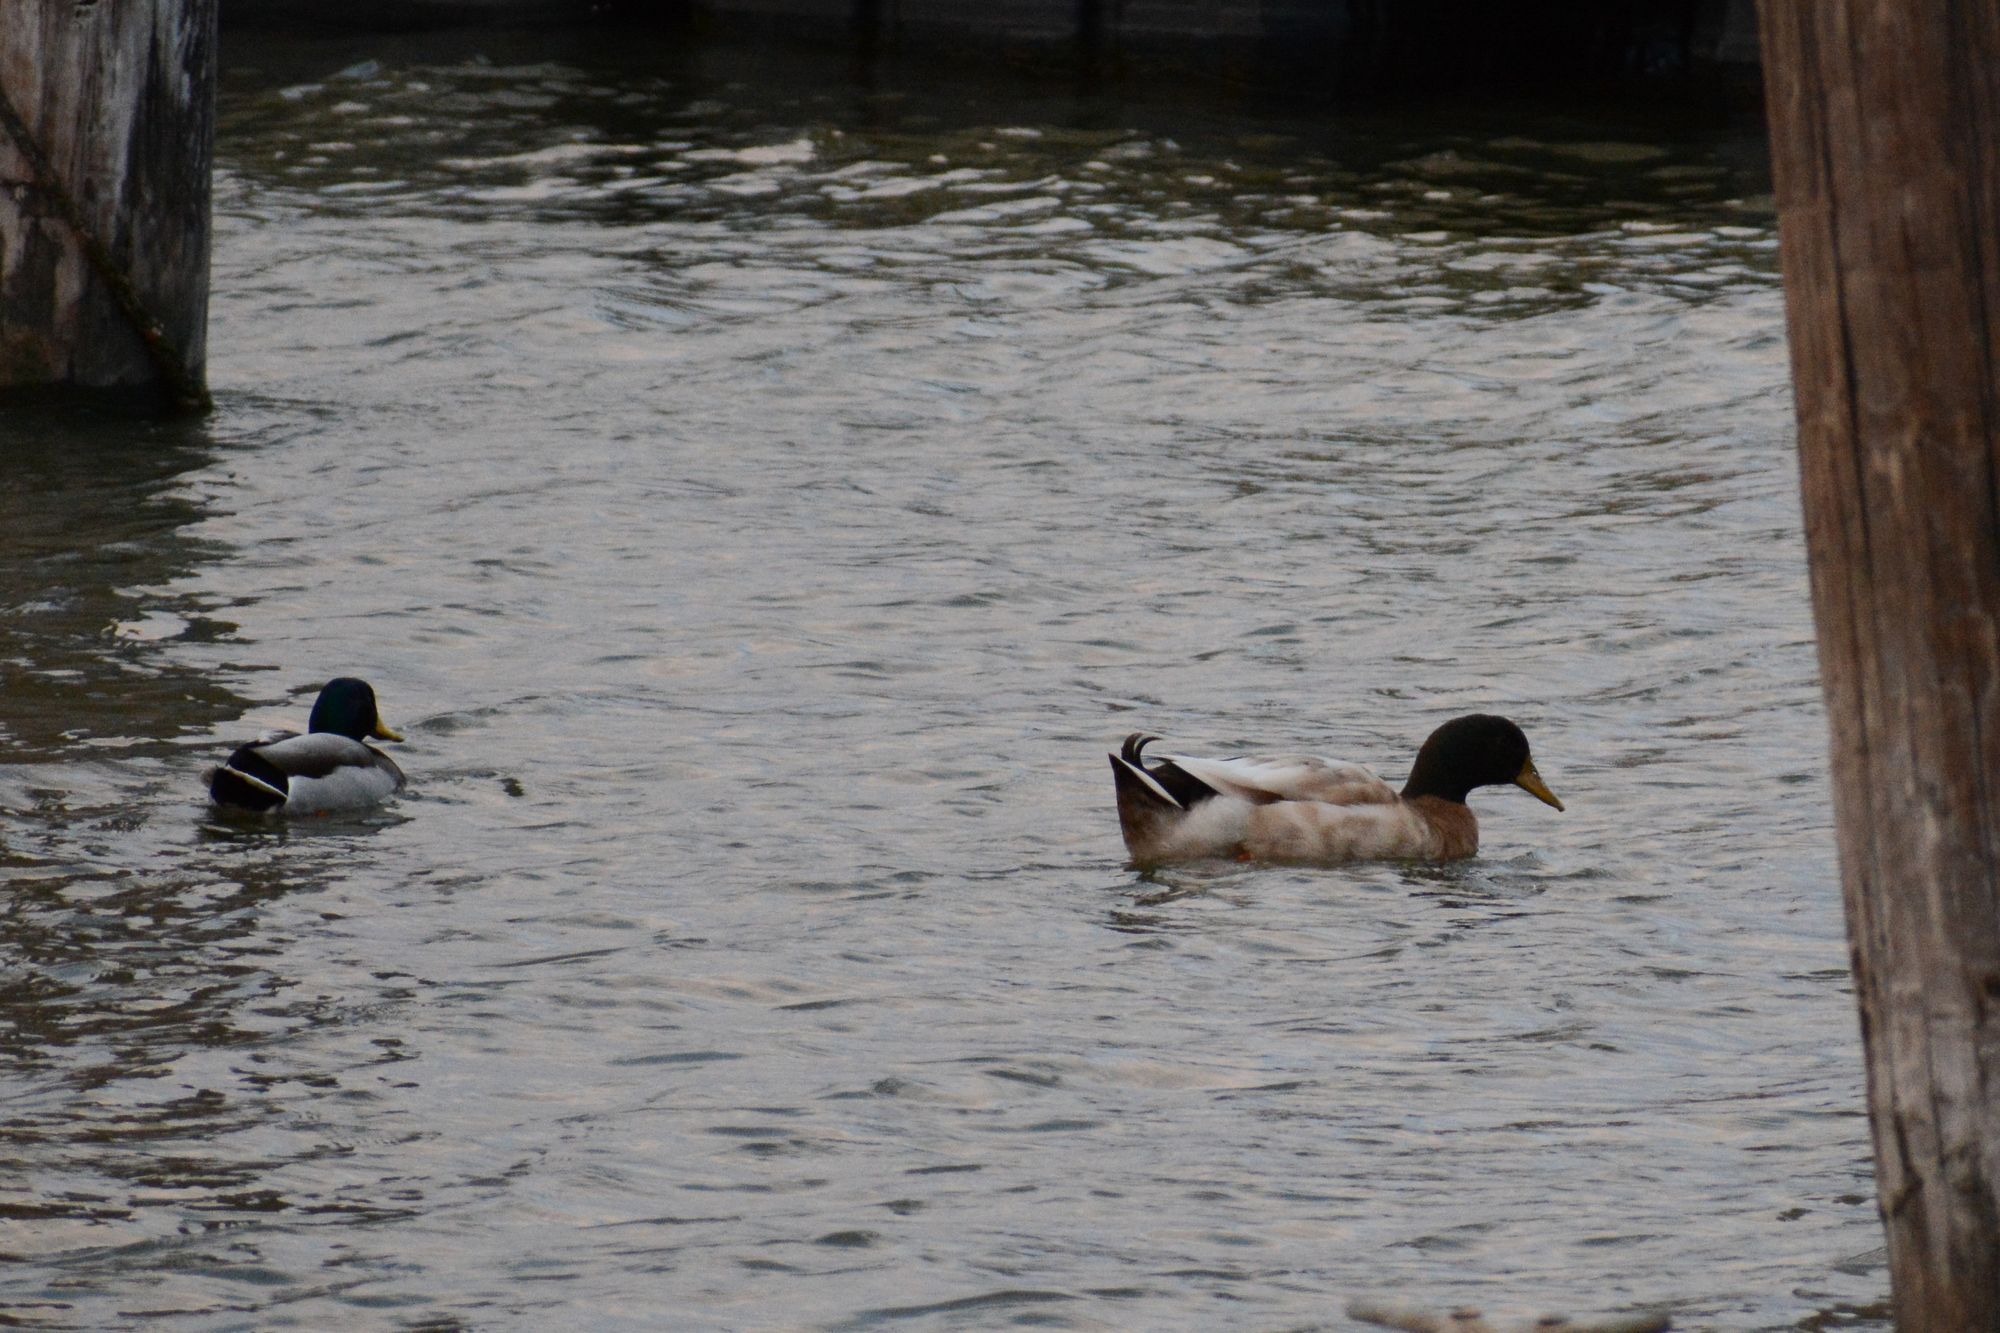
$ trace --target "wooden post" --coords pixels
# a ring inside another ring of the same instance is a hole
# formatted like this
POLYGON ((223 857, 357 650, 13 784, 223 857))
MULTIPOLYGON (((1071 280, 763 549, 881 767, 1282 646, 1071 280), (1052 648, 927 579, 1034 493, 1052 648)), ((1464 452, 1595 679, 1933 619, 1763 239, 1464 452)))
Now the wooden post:
POLYGON ((1867 1061, 1871 1118, 1898 1327, 1904 1333, 2000 1330, 2000 4, 1985 0, 1761 0, 1761 31, 1790 331, 1807 540, 1832 748, 1832 775, 1848 927, 1867 1061))
POLYGON ((204 379, 217 0, 0 0, 0 390, 53 387, 153 395, 185 410, 208 405, 204 379))

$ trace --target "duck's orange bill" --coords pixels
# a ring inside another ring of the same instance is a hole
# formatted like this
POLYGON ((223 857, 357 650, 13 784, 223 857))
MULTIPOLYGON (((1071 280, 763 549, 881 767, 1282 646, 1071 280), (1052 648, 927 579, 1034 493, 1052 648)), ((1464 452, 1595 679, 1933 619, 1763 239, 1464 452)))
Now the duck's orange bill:
MULTIPOLYGON (((378 718, 373 729, 370 734, 374 738, 400 742, 405 740, 404 736, 392 729, 378 718)), ((1545 797, 1544 799, 1553 799, 1545 797)))

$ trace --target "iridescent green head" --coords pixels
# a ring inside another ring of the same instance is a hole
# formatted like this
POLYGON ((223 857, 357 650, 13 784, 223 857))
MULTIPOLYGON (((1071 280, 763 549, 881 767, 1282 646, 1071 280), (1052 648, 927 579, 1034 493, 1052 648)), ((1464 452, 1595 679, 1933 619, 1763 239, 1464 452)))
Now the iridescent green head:
POLYGON ((1462 803, 1471 789, 1482 785, 1515 784, 1560 811, 1565 807, 1543 782, 1534 766, 1527 739, 1519 727, 1508 719, 1491 715, 1470 715, 1449 721, 1436 729, 1424 743, 1402 795, 1407 799, 1428 795, 1462 803))
POLYGON ((401 741, 403 736, 388 727, 380 718, 375 693, 368 683, 358 678, 343 677, 330 680, 320 691, 309 720, 309 731, 328 732, 360 740, 371 738, 401 741))

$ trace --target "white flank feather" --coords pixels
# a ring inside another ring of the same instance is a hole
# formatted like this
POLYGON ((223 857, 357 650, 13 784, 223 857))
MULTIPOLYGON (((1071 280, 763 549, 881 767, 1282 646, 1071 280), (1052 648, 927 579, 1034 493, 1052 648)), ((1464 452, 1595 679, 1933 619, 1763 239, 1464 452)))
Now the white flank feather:
POLYGON ((321 732, 300 735, 294 734, 257 749, 257 754, 287 774, 288 792, 283 808, 287 814, 319 814, 366 809, 384 800, 403 784, 403 773, 386 755, 362 742, 335 733, 321 732))

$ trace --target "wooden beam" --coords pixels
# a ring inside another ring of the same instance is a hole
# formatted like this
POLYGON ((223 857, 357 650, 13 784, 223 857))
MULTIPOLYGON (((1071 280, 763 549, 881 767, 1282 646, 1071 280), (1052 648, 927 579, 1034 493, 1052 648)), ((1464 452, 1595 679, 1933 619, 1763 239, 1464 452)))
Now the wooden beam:
POLYGON ((2000 1330, 2000 347, 2000 5, 1991 0, 1761 0, 1761 30, 1792 355, 1807 541, 1829 726, 1842 879, 1867 1065, 1880 1208, 1886 1225, 1897 1327, 1905 1333, 2000 1330))
POLYGON ((181 408, 203 408, 209 253, 217 0, 8 0, 0 5, 0 389, 61 388, 155 396, 181 408))

